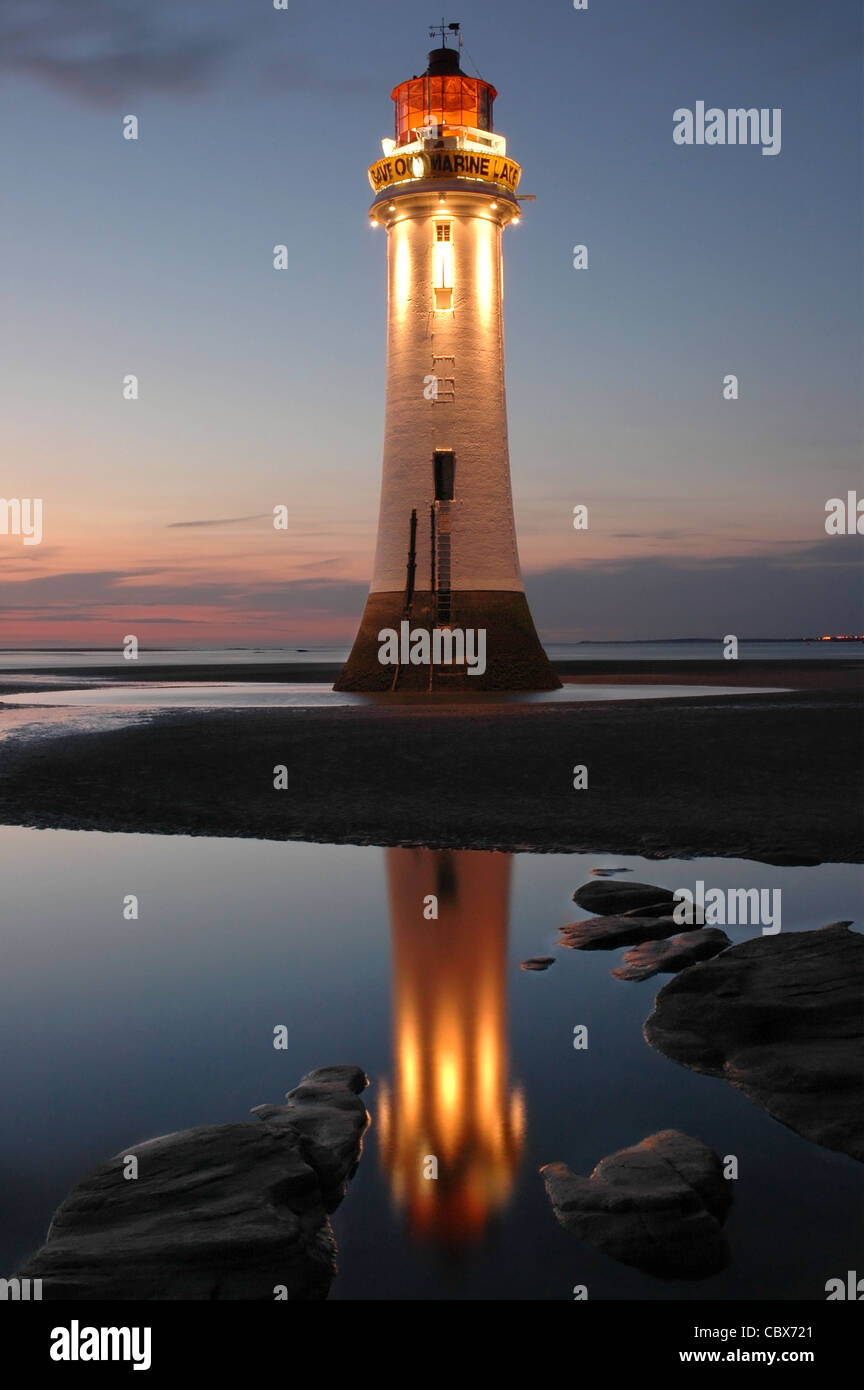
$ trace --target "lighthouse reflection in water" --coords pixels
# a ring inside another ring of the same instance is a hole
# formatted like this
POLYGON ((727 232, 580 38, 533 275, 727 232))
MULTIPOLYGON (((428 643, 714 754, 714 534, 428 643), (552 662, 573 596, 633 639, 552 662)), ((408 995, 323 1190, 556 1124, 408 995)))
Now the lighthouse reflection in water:
POLYGON ((477 1243, 510 1196, 521 1156, 525 1120, 522 1094, 510 1085, 508 1073, 506 969, 511 856, 499 853, 399 848, 386 851, 393 950, 394 1075, 392 1084, 382 1084, 376 1115, 380 1150, 394 1200, 404 1215, 412 1235, 450 1252, 477 1243))

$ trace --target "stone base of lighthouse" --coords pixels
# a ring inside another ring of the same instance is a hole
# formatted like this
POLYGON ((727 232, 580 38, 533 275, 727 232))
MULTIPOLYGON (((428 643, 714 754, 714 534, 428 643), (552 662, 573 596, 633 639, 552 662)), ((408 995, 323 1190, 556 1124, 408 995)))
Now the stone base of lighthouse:
POLYGON ((449 666, 404 665, 399 667, 381 664, 379 632, 389 628, 399 632, 401 623, 407 620, 413 628, 432 629, 436 623, 436 595, 428 591, 417 591, 407 611, 404 591, 370 593, 350 656, 333 688, 345 692, 429 691, 539 691, 559 689, 562 684, 549 661, 537 635, 525 595, 522 591, 500 590, 453 591, 449 627, 463 629, 486 630, 486 669, 482 674, 469 675, 464 667, 449 666))

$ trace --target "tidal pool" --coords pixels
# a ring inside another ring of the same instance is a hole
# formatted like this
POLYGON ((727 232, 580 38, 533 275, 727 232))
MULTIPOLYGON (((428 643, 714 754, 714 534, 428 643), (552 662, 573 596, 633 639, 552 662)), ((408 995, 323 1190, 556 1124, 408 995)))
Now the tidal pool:
MULTIPOLYGON (((781 888, 784 932, 862 916, 862 871, 853 865, 783 868, 732 860, 650 861, 611 855, 521 855, 0 828, 2 920, 0 1123, 0 1273, 8 1274, 43 1240, 53 1208, 88 1168, 137 1141, 188 1126, 247 1118, 250 1106, 280 1099, 307 1070, 329 1063, 357 1062, 371 1078, 365 1097, 372 1119, 358 1173, 334 1219, 340 1267, 332 1299, 571 1299, 574 1284, 587 1284, 590 1299, 824 1299, 825 1282, 856 1266, 859 1165, 789 1131, 724 1082, 690 1072, 652 1051, 640 1030, 665 975, 639 984, 609 978, 621 952, 557 950, 557 927, 582 916, 571 897, 593 868, 626 867, 631 878, 672 887, 781 888), (617 1263, 562 1231, 551 1213, 537 1169, 558 1158, 584 1174, 610 1153, 665 1128, 679 1128, 740 1163, 727 1230, 734 1257, 729 1269, 705 1281, 661 1281, 617 1263), (431 1152, 446 1158, 447 1182, 423 1180, 421 1159, 431 1152), (521 959, 554 954, 556 963, 543 974, 519 971, 521 959), (431 893, 439 898, 439 919, 424 918, 423 903, 431 893), (588 1028, 588 1048, 573 1049, 574 1027, 588 1028), (287 1027, 287 1051, 272 1046, 276 1026, 287 1027), (138 920, 123 918, 129 894, 138 897, 138 920)), ((760 929, 727 927, 736 942, 760 929)))

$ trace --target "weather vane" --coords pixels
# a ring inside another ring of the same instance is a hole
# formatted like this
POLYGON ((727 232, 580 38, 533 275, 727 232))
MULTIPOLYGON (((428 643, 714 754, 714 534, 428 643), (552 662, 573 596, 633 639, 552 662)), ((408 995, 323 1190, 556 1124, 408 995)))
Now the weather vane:
POLYGON ((447 47, 446 41, 448 33, 459 36, 458 41, 460 49, 462 44, 460 27, 460 23, 446 23, 443 17, 440 25, 430 26, 429 33, 431 39, 440 35, 442 42, 442 47, 447 47))

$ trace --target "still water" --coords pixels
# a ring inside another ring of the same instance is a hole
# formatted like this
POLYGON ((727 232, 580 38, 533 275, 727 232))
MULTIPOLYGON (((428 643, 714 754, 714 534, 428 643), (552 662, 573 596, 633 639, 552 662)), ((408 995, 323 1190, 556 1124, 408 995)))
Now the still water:
MULTIPOLYGON (((254 1104, 278 1100, 309 1068, 356 1061, 371 1077, 365 1097, 372 1119, 360 1168, 334 1221, 341 1265, 331 1299, 570 1299, 574 1284, 587 1284, 590 1299, 824 1299, 825 1281, 856 1267, 861 1239, 849 1217, 858 1207, 858 1164, 798 1137, 725 1083, 689 1072, 653 1051, 640 1035, 662 977, 638 984, 609 978, 621 952, 557 950, 557 927, 582 916, 571 897, 593 867, 627 866, 635 879, 669 886, 781 888, 784 932, 862 916, 862 873, 856 866, 780 868, 731 860, 659 861, 601 855, 517 855, 0 828, 0 881, 3 885, 0 993, 0 1273, 9 1273, 43 1239, 52 1211, 74 1182, 95 1163, 138 1141, 187 1126, 243 1119, 254 1104), (537 1169, 558 1159, 587 1174, 604 1155, 673 1126, 740 1160, 734 1203, 726 1225, 734 1255, 731 1268, 706 1281, 660 1281, 617 1263, 562 1231, 551 1213, 537 1169), (447 1157, 448 1181, 424 1181, 420 1159, 429 1152, 447 1157), (546 973, 520 972, 519 960, 541 953, 557 956, 546 973), (123 921, 122 899, 133 892, 140 901, 139 921, 123 921), (439 896, 439 920, 424 920, 421 903, 429 892, 439 896), (273 1050, 273 1029, 283 1023, 288 1029, 288 1052, 273 1050), (576 1024, 588 1025, 588 1050, 571 1045, 576 1024)), ((729 927, 735 942, 759 929, 729 927)))
MULTIPOLYGON (((106 686, 88 686, 80 690, 56 690, 5 694, 0 701, 1 710, 18 707, 83 709, 152 710, 179 708, 324 708, 339 705, 367 706, 379 701, 391 707, 394 703, 453 704, 454 692, 389 692, 381 696, 334 691, 330 685, 319 683, 280 684, 248 682, 188 682, 135 684, 131 682, 106 686)), ((458 692, 457 700, 466 704, 466 698, 484 704, 557 704, 673 698, 691 698, 780 693, 783 687, 757 687, 674 685, 609 685, 572 683, 551 691, 510 693, 479 691, 458 692)))

